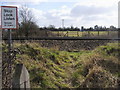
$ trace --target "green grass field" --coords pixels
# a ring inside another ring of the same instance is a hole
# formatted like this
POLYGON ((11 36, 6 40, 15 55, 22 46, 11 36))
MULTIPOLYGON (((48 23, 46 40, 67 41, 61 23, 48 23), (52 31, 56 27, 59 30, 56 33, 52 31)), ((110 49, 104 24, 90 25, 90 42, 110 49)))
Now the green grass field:
POLYGON ((72 37, 76 37, 89 36, 95 37, 98 36, 104 36, 102 35, 107 36, 113 34, 117 33, 116 34, 119 32, 115 31, 108 31, 110 32, 106 31, 98 31, 100 32, 96 31, 82 31, 84 32, 78 31, 50 31, 53 33, 57 35, 58 36, 64 37, 65 36, 72 37))

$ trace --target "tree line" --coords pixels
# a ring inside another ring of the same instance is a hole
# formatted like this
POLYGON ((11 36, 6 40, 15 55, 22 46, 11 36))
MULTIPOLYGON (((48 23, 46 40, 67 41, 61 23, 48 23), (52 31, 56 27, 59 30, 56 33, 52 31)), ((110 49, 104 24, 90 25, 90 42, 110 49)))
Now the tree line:
POLYGON ((56 31, 109 31, 107 30, 111 31, 115 31, 118 29, 116 27, 112 25, 108 28, 107 29, 104 25, 104 27, 96 25, 95 25, 93 29, 93 27, 87 28, 86 28, 83 26, 81 26, 81 28, 70 26, 72 27, 66 27, 60 28, 62 27, 57 28, 53 25, 49 25, 48 27, 41 27, 38 29, 43 30, 56 31))
MULTIPOLYGON (((36 23, 35 19, 30 9, 25 6, 23 7, 21 7, 19 11, 19 26, 18 30, 12 30, 13 37, 14 36, 22 36, 26 37, 40 35, 46 35, 42 33, 46 32, 44 31, 49 31, 47 32, 52 31, 108 31, 112 30, 113 31, 118 30, 117 28, 112 25, 108 28, 96 25, 94 27, 86 28, 83 26, 81 26, 81 28, 76 27, 72 26, 68 27, 61 27, 57 28, 53 25, 49 25, 48 27, 44 26, 46 27, 39 27, 36 23)), ((7 31, 5 30, 3 30, 3 37, 6 36, 7 36, 7 31)))

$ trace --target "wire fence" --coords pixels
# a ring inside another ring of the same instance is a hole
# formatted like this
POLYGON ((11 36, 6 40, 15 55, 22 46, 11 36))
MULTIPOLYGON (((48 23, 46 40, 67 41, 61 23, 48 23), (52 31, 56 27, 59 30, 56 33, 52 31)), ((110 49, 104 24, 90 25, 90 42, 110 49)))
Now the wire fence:
POLYGON ((116 34, 117 36, 118 32, 119 31, 51 31, 52 34, 53 32, 56 36, 63 37, 102 37, 100 36, 110 37, 112 35, 116 34))
MULTIPOLYGON (((25 38, 27 39, 28 38, 34 38, 32 39, 37 38, 49 38, 53 37, 51 38, 59 37, 63 37, 61 38, 67 37, 71 37, 86 38, 118 38, 119 34, 119 31, 55 31, 43 30, 39 30, 38 33, 32 34, 34 33, 29 33, 28 36, 22 35, 18 34, 20 33, 14 34, 14 30, 12 33, 12 38, 15 39, 20 38, 18 39, 25 38)), ((8 37, 8 35, 4 30, 3 35, 3 39, 7 39, 8 37)))

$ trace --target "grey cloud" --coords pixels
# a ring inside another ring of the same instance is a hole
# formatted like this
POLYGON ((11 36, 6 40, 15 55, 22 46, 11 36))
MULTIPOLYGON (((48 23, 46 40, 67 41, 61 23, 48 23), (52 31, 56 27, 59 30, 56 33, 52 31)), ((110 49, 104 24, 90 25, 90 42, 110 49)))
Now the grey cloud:
POLYGON ((45 18, 45 19, 39 22, 41 26, 45 26, 54 25, 57 27, 60 25, 61 25, 61 20, 59 16, 55 16, 51 15, 54 13, 47 12, 43 14, 45 18), (44 24, 45 25, 43 25, 43 24, 44 24))
POLYGON ((82 17, 82 20, 89 21, 91 22, 92 21, 104 20, 102 19, 104 18, 97 15, 92 15, 90 16, 86 16, 82 17))
POLYGON ((55 20, 59 18, 59 16, 53 16, 52 13, 46 12, 44 15, 45 18, 46 16, 46 19, 55 20))
POLYGON ((111 7, 109 8, 104 7, 90 6, 89 6, 78 5, 74 7, 71 11, 71 16, 77 16, 90 15, 95 15, 107 13, 111 11, 111 7))

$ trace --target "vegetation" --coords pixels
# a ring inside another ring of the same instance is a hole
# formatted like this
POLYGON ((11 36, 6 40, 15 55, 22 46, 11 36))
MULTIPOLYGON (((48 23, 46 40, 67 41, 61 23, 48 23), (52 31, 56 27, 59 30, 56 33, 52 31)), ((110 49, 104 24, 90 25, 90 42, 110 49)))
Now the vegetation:
MULTIPOLYGON (((15 43, 14 46, 20 50, 21 54, 17 54, 15 62, 16 64, 19 63, 23 63, 27 68, 29 70, 31 82, 31 87, 34 88, 43 88, 41 89, 48 88, 95 88, 93 87, 100 88, 117 88, 118 86, 118 82, 120 75, 120 70, 119 72, 120 66, 120 62, 118 58, 120 58, 118 51, 119 52, 120 51, 120 47, 118 47, 118 43, 110 43, 105 46, 101 46, 91 51, 83 50, 85 51, 76 52, 58 51, 57 49, 53 48, 50 49, 41 47, 38 43, 26 43, 22 44, 18 43, 15 43)), ((3 45, 5 51, 5 45, 3 45)))
MULTIPOLYGON (((15 60, 12 60, 12 64, 13 64, 11 68, 14 68, 15 65, 20 63, 24 64, 27 68, 30 74, 31 89, 32 88, 40 88, 44 90, 46 88, 116 88, 120 87, 117 82, 120 82, 120 60, 117 58, 120 58, 118 51, 119 53, 120 51, 120 47, 118 47, 118 43, 110 43, 105 46, 100 46, 96 48, 96 46, 106 44, 107 42, 106 43, 97 41, 90 41, 92 42, 87 41, 80 43, 82 42, 75 42, 75 43, 72 41, 68 43, 66 41, 66 43, 62 41, 62 45, 64 43, 63 47, 68 50, 64 51, 61 51, 65 49, 60 49, 59 46, 60 41, 54 45, 55 48, 46 48, 41 46, 45 46, 43 42, 40 46, 40 44, 36 42, 32 42, 22 43, 23 42, 21 39, 21 43, 19 41, 13 44, 15 49, 16 47, 19 51, 19 53, 16 53, 16 51, 10 51, 12 52, 11 56, 13 59, 15 52, 15 60), (76 48, 78 49, 80 46, 80 50, 76 50, 76 48), (94 48, 96 49, 92 50, 90 50, 94 48), (71 46, 69 45, 72 44, 71 46), (70 49, 72 48, 73 50, 70 49)), ((116 36, 118 39, 118 30, 115 26, 111 26, 108 28, 96 25, 94 27, 87 28, 81 27, 81 30, 80 28, 71 26, 72 27, 65 27, 61 28, 61 27, 57 28, 53 25, 51 25, 47 27, 39 27, 34 20, 34 19, 31 12, 27 7, 23 7, 20 11, 20 16, 19 29, 17 30, 13 30, 12 33, 12 37, 25 37, 27 40, 30 36, 31 38, 38 37, 51 37, 60 36, 64 37, 65 36, 72 37, 81 36, 79 37, 90 36, 95 37, 100 35, 102 37, 107 35, 112 37, 113 38, 116 36), (112 32, 111 34, 109 33, 112 32)), ((10 59, 8 62, 9 55, 8 54, 7 45, 3 43, 2 50, 3 48, 2 55, 3 53, 2 59, 4 60, 2 60, 3 88, 8 86, 5 84, 11 84, 9 83, 10 79, 6 77, 12 73, 9 70, 10 59)), ((7 38, 7 31, 3 29, 3 38, 7 38)), ((54 44, 48 43, 46 43, 46 47, 50 47, 54 44)), ((46 42, 44 43, 49 42, 50 41, 44 41, 46 42)), ((12 74, 15 71, 13 70, 12 74)))
POLYGON ((108 28, 107 29, 104 25, 104 27, 96 25, 95 24, 94 29, 93 27, 87 28, 86 28, 82 26, 80 27, 82 28, 74 27, 75 26, 66 27, 60 28, 62 27, 57 28, 53 25, 49 25, 48 27, 40 27, 40 30, 44 30, 55 31, 115 31, 118 29, 112 25, 108 28))
MULTIPOLYGON (((34 38, 35 37, 46 37, 53 36, 51 37, 58 36, 71 36, 69 37, 74 36, 74 37, 78 36, 82 37, 83 36, 94 36, 98 35, 99 37, 99 33, 103 35, 107 35, 106 31, 115 31, 113 32, 118 31, 118 27, 117 29, 116 27, 112 25, 109 27, 108 28, 104 26, 100 26, 96 25, 93 27, 85 28, 87 27, 81 26, 81 28, 72 26, 68 27, 56 27, 53 25, 52 25, 41 27, 39 25, 38 26, 36 22, 37 22, 34 17, 30 9, 25 6, 22 6, 19 11, 19 23, 18 28, 19 26, 18 30, 12 30, 12 37, 18 38, 23 37, 27 38, 26 39, 30 37, 34 38), (60 30, 60 34, 59 32, 60 30)), ((3 38, 7 38, 8 34, 6 30, 1 31, 4 33, 2 33, 3 38)))
POLYGON ((118 36, 118 31, 50 31, 55 35, 62 36, 63 37, 67 36, 68 37, 86 37, 86 36, 90 37, 94 37, 103 36, 101 37, 106 36, 107 37, 112 35, 113 36, 117 35, 115 36, 118 37, 117 34, 118 36))

